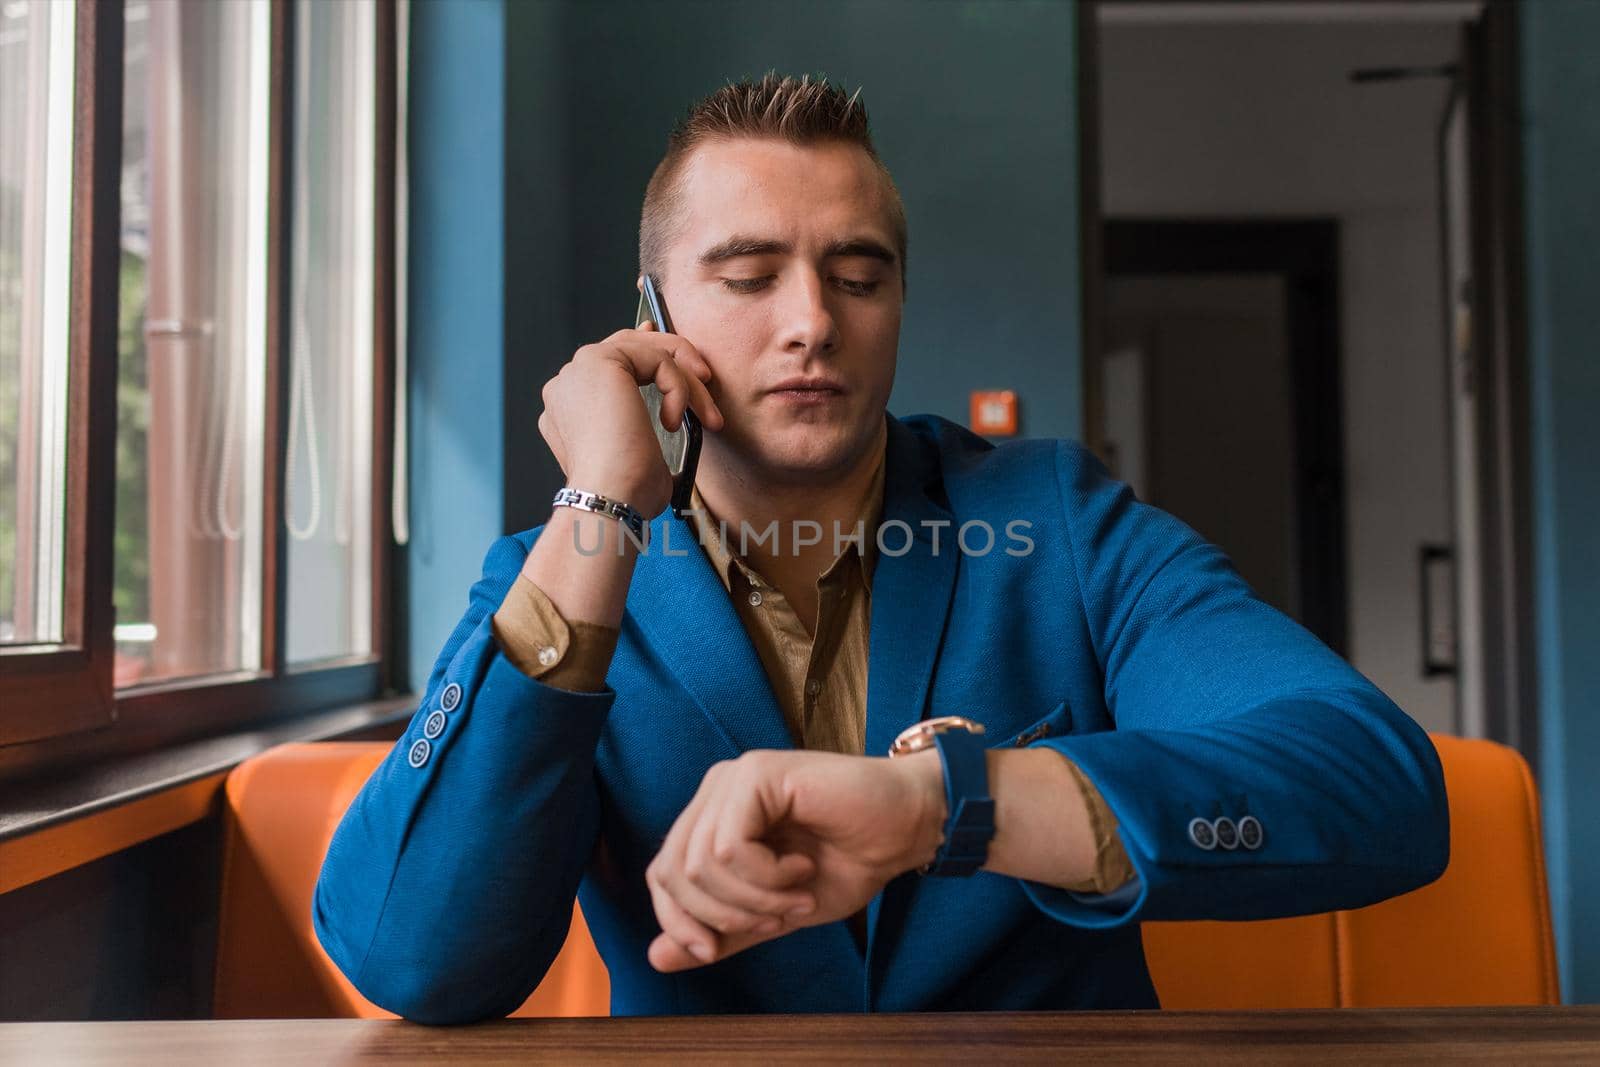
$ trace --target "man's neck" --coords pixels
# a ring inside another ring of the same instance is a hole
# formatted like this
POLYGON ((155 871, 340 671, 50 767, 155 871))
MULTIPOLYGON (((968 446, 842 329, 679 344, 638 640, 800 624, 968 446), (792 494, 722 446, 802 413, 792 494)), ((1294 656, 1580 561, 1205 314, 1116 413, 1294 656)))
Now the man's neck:
MULTIPOLYGON (((714 517, 726 525, 730 550, 741 555, 740 530, 749 530, 743 555, 756 569, 782 587, 785 577, 804 577, 813 582, 838 555, 834 548, 835 527, 845 536, 852 534, 887 444, 887 421, 875 442, 848 470, 825 481, 807 484, 782 484, 730 464, 703 465, 696 480, 700 495, 714 517), (806 519, 820 525, 820 543, 797 550, 794 541, 795 524, 806 519), (776 545, 770 537, 758 544, 755 539, 776 521, 778 533, 776 545)), ((865 537, 875 537, 874 530, 865 530, 865 537)))

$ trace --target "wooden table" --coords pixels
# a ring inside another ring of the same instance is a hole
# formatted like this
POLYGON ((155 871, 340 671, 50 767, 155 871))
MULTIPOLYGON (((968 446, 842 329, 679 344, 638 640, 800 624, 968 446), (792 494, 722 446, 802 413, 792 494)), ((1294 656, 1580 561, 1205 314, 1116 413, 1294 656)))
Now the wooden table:
POLYGON ((457 1028, 433 1028, 402 1022, 350 1020, 292 1020, 94 1023, 16 1023, 0 1025, 0 1064, 241 1064, 313 1065, 368 1062, 523 1063, 533 1061, 615 1063, 919 1062, 998 1064, 1012 1062, 1144 1063, 1285 1062, 1291 1058, 1325 1062, 1459 1061, 1600 1063, 1600 1006, 1557 1008, 1401 1009, 1252 1012, 1143 1012, 689 1017, 511 1020, 457 1028))

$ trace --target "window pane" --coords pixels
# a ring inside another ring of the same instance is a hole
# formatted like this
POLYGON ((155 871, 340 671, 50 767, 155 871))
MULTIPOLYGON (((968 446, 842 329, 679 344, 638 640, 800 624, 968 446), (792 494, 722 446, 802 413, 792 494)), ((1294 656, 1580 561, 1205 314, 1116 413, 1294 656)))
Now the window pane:
POLYGON ((0 1, 0 644, 48 644, 62 640, 66 415, 71 229, 74 6, 33 0, 0 1))
POLYGON ((370 0, 333 4, 303 0, 295 7, 296 25, 291 334, 285 520, 288 535, 287 660, 293 664, 371 652, 372 491, 375 244, 376 12, 370 0))
POLYGON ((132 0, 127 4, 122 226, 120 358, 115 588, 118 684, 259 668, 260 655, 263 489, 269 21, 266 0, 223 3, 132 0))

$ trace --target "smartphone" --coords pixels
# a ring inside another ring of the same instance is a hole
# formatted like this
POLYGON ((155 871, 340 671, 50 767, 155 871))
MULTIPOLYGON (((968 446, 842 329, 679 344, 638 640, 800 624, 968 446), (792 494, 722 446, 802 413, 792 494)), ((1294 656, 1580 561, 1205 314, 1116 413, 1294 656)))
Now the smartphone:
MULTIPOLYGON (((679 429, 669 432, 660 421, 662 394, 652 383, 639 387, 674 484, 670 505, 674 514, 681 518, 689 511, 702 441, 702 425, 692 410, 685 408, 679 429)), ((641 297, 634 323, 640 325, 647 321, 652 322, 658 332, 673 333, 670 317, 653 276, 644 274, 641 297)))

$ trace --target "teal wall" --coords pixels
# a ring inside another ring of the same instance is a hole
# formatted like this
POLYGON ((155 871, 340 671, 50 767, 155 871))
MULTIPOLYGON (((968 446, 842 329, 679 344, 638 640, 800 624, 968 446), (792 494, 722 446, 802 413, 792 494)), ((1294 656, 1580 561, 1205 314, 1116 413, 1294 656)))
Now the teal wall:
POLYGON ((1541 695, 1541 771, 1550 883, 1565 1000, 1575 1003, 1600 1002, 1600 767, 1600 459, 1600 318, 1596 312, 1600 279, 1600 59, 1600 4, 1587 0, 1544 0, 1520 5, 1527 274, 1533 463, 1537 631, 1541 695))
MULTIPOLYGON (((565 480, 537 429, 541 388, 581 345, 611 334, 620 325, 614 321, 601 332, 587 337, 575 329, 574 298, 578 285, 572 250, 575 193, 584 183, 573 173, 568 70, 595 60, 573 52, 568 43, 566 2, 513 3, 507 4, 505 21, 506 89, 504 108, 505 187, 504 288, 507 295, 504 322, 504 446, 503 527, 508 533, 538 525, 548 517, 551 497, 565 480)), ((631 272, 621 284, 631 288, 631 272)))
POLYGON ((500 401, 504 391, 502 362, 504 127, 503 9, 499 0, 412 4, 409 137, 410 159, 409 349, 411 542, 403 554, 409 629, 405 637, 412 686, 423 685, 434 657, 464 608, 487 547, 502 530, 503 439, 500 401))

